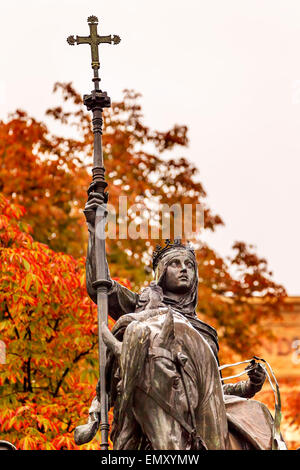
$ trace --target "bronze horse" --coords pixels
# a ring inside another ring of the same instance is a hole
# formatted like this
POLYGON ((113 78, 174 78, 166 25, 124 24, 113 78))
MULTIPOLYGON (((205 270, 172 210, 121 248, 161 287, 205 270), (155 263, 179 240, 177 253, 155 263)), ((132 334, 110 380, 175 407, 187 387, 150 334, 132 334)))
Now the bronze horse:
POLYGON ((223 395, 221 380, 217 361, 208 343, 199 332, 194 329, 184 316, 169 309, 150 310, 121 317, 115 325, 112 332, 104 328, 103 337, 109 349, 111 358, 108 368, 110 372, 110 394, 114 408, 114 422, 111 436, 116 450, 143 449, 165 450, 173 449, 178 450, 201 449, 215 450, 220 449, 271 449, 273 419, 266 406, 258 401, 223 395), (124 336, 122 342, 116 338, 124 336))

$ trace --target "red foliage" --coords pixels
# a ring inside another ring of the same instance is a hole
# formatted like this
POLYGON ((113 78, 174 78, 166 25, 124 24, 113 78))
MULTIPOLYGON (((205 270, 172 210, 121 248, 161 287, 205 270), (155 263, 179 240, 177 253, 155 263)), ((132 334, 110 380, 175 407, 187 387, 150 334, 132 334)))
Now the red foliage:
MULTIPOLYGON (((74 428, 82 418, 86 416, 90 401, 94 393, 97 380, 97 318, 96 309, 86 294, 84 259, 76 260, 68 255, 53 252, 47 246, 33 240, 26 225, 21 222, 21 217, 24 213, 24 208, 11 204, 0 194, 0 264, 2 275, 0 291, 0 338, 5 342, 7 355, 5 364, 1 365, 0 374, 1 409, 0 416, 0 436, 12 442, 20 449, 71 449, 76 448, 73 437, 74 428)), ((83 448, 97 448, 97 440, 92 444, 83 448)))

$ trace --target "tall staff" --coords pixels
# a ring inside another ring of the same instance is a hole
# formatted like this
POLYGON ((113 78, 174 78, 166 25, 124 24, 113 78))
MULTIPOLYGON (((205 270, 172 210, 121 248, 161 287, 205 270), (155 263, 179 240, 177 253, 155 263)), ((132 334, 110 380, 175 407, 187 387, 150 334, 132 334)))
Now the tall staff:
MULTIPOLYGON (((107 199, 105 191, 107 185, 104 175, 105 171, 103 159, 102 142, 102 128, 103 122, 102 115, 103 109, 111 106, 110 99, 106 92, 102 92, 99 87, 100 78, 98 73, 100 66, 98 48, 100 43, 118 44, 120 41, 120 37, 116 35, 112 36, 99 36, 97 32, 98 18, 94 16, 90 16, 87 21, 90 29, 90 35, 86 37, 78 36, 68 36, 67 41, 70 45, 81 44, 89 44, 91 48, 91 52, 93 75, 94 89, 90 94, 83 97, 84 103, 88 110, 93 112, 93 117, 94 150, 93 159, 93 190, 99 192, 102 196, 105 202, 107 199)), ((107 290, 111 283, 107 278, 106 262, 105 233, 106 213, 97 210, 95 218, 95 242, 96 280, 93 285, 97 292, 98 333, 99 343, 99 361, 100 393, 101 409, 100 416, 101 422, 100 426, 101 434, 101 450, 108 450, 108 433, 109 429, 108 416, 108 407, 105 380, 106 347, 102 339, 101 328, 102 323, 108 324, 108 311, 107 290)))

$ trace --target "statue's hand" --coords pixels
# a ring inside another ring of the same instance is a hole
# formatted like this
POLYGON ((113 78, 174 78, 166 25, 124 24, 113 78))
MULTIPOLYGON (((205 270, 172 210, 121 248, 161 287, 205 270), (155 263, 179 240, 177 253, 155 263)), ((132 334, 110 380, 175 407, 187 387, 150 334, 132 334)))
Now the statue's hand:
POLYGON ((77 445, 81 445, 90 442, 95 436, 99 427, 100 419, 100 403, 97 397, 94 397, 89 410, 89 415, 87 423, 82 425, 77 426, 74 431, 74 440, 77 445))
POLYGON ((106 204, 108 200, 108 192, 100 193, 97 189, 97 182, 92 182, 88 189, 88 199, 83 212, 84 212, 87 222, 93 226, 94 226, 95 222, 96 211, 100 208, 103 213, 106 212, 106 204))
POLYGON ((254 366, 250 365, 245 369, 250 369, 247 373, 248 376, 251 384, 260 389, 261 389, 265 381, 266 377, 266 373, 263 367, 259 363, 255 363, 254 366))

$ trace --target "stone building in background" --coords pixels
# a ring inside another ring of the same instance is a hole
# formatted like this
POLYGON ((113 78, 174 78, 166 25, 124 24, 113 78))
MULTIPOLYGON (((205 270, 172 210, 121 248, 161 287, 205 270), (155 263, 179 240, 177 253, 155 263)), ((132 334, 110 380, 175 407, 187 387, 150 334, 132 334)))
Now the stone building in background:
MULTIPOLYGON (((287 442, 288 448, 300 446, 300 434, 299 427, 294 427, 290 425, 286 416, 286 411, 289 406, 289 398, 292 394, 293 396, 300 395, 300 297, 286 297, 282 313, 282 318, 278 321, 267 324, 276 338, 271 342, 267 342, 260 349, 258 354, 269 362, 279 383, 281 395, 283 416, 282 427, 282 431, 287 442)), ((265 385, 263 391, 258 395, 257 399, 263 401, 266 396, 273 401, 273 393, 268 385, 265 385)), ((300 409, 292 411, 296 414, 300 414, 300 409)))
POLYGON ((297 379, 300 383, 300 297, 287 297, 285 301, 285 306, 282 310, 282 319, 277 322, 270 323, 270 330, 274 333, 276 340, 264 345, 260 352, 266 360, 271 364, 276 376, 279 380, 284 379, 297 379))

